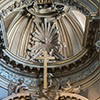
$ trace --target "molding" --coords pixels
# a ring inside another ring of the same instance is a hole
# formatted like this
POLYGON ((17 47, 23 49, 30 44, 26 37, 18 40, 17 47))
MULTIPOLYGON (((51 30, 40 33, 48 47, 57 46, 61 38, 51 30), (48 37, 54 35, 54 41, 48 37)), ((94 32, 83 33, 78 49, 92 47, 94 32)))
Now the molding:
POLYGON ((82 80, 81 80, 72 84, 74 84, 74 86, 79 86, 80 85, 82 89, 83 90, 91 86, 97 82, 99 79, 100 81, 100 67, 98 67, 94 72, 87 77, 82 80))
MULTIPOLYGON (((88 50, 87 51, 84 47, 83 51, 82 49, 81 52, 80 52, 76 55, 68 59, 68 60, 56 62, 51 65, 49 64, 48 68, 55 68, 62 65, 62 66, 67 65, 76 61, 82 57, 86 54, 88 50)), ((40 66, 37 62, 35 65, 35 62, 33 66, 33 62, 25 60, 24 58, 20 57, 17 56, 13 54, 7 49, 5 50, 3 50, 5 54, 9 57, 11 57, 9 58, 17 62, 18 63, 22 63, 20 64, 26 65, 32 67, 39 68, 43 68, 43 66, 40 66)))
MULTIPOLYGON (((81 85, 82 87, 82 89, 84 89, 90 86, 100 79, 100 70, 99 72, 98 67, 100 64, 97 62, 95 62, 94 65, 93 65, 86 69, 76 73, 77 74, 67 76, 62 78, 61 76, 59 79, 61 85, 65 85, 68 80, 69 80, 71 81, 73 85, 77 86, 81 85)), ((37 85, 39 81, 39 79, 37 78, 29 77, 21 75, 19 75, 9 71, 2 66, 0 66, 0 77, 2 78, 0 78, 4 84, 4 88, 6 85, 6 89, 8 84, 9 84, 9 81, 16 82, 17 84, 18 80, 19 79, 23 77, 25 80, 25 84, 27 84, 29 86, 33 86, 33 87, 37 85)), ((3 85, 2 86, 3 88, 3 85)))

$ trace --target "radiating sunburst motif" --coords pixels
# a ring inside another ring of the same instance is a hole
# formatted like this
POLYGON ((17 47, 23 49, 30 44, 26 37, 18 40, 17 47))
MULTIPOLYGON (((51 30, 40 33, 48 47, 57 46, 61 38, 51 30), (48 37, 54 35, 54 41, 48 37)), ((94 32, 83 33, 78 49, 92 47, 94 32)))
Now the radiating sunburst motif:
POLYGON ((58 35, 56 26, 55 25, 53 22, 50 22, 46 19, 44 19, 43 22, 37 22, 35 23, 36 27, 35 32, 31 34, 33 35, 33 36, 31 40, 33 40, 34 44, 29 48, 27 48, 31 51, 30 54, 31 59, 30 57, 31 60, 37 58, 35 57, 41 56, 44 50, 46 50, 50 56, 52 55, 56 57, 57 59, 57 56, 61 55, 58 53, 59 49, 58 35))

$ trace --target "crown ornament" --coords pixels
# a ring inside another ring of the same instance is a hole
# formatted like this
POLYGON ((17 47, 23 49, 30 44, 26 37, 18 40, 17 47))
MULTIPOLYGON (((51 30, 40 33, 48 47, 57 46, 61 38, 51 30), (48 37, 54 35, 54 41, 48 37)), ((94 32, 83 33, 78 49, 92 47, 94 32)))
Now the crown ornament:
POLYGON ((37 0, 37 4, 49 4, 53 2, 53 0, 37 0))

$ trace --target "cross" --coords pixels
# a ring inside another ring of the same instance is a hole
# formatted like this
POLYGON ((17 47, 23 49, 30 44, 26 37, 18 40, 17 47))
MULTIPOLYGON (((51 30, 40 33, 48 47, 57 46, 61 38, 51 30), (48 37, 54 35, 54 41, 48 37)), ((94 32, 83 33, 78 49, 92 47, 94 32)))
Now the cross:
POLYGON ((43 55, 42 57, 37 57, 36 59, 40 60, 44 60, 44 81, 43 85, 44 83, 43 87, 46 91, 48 85, 47 82, 47 66, 48 60, 52 60, 56 58, 54 57, 49 56, 51 57, 49 57, 46 50, 44 50, 43 55))

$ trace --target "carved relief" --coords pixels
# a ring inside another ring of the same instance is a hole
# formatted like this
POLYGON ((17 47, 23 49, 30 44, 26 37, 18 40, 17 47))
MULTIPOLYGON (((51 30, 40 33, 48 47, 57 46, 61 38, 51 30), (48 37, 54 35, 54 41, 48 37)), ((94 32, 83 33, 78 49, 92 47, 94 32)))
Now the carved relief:
POLYGON ((8 95, 12 95, 13 93, 17 94, 18 93, 22 93, 26 91, 27 89, 28 91, 28 88, 26 84, 25 85, 24 80, 25 79, 21 78, 19 79, 17 85, 15 82, 15 84, 11 82, 10 84, 9 82, 8 89, 8 95))

